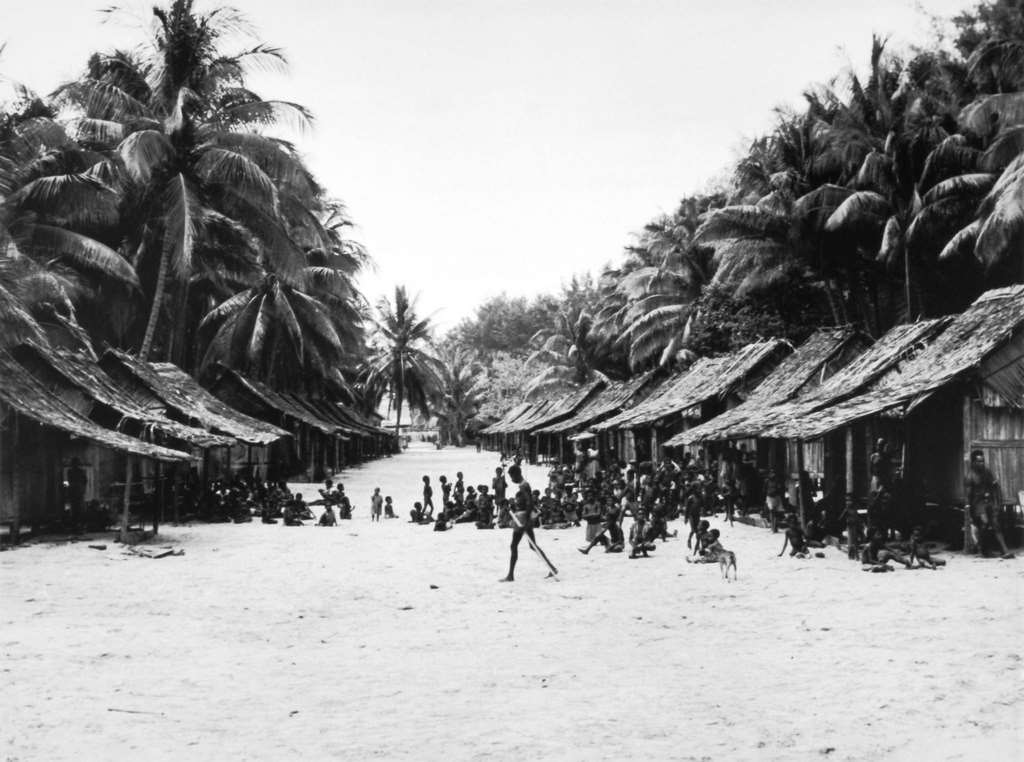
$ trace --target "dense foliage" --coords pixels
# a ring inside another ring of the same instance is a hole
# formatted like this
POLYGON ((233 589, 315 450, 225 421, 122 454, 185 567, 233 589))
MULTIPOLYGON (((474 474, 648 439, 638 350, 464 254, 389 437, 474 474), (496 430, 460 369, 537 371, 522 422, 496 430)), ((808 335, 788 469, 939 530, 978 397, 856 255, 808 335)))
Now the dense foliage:
POLYGON ((352 281, 368 257, 347 235, 350 224, 343 206, 320 187, 292 144, 274 135, 275 128, 308 124, 311 117, 301 105, 262 98, 246 84, 252 70, 284 69, 283 52, 259 41, 243 16, 227 7, 201 13, 191 0, 175 0, 153 9, 151 30, 135 50, 94 53, 80 75, 44 99, 21 88, 18 101, 0 109, 0 318, 18 327, 21 338, 40 334, 32 320, 61 325, 94 349, 107 345, 137 352, 143 359, 170 360, 198 375, 220 363, 285 387, 350 394, 350 382, 365 357, 364 304, 352 281))
MULTIPOLYGON (((626 248, 621 264, 603 269, 594 288, 582 289, 575 284, 556 297, 547 322, 532 336, 533 389, 546 390, 548 380, 581 380, 691 362, 695 356, 724 352, 759 338, 777 336, 800 342, 817 326, 848 324, 876 337, 895 324, 960 311, 986 289, 1024 280, 1024 2, 999 0, 962 13, 952 20, 952 39, 936 39, 928 48, 897 53, 881 38, 870 39, 863 73, 841 72, 833 81, 805 92, 803 109, 778 109, 773 130, 753 140, 724 187, 682 199, 673 213, 652 219, 626 248)), ((472 349, 486 350, 479 338, 484 312, 453 337, 472 349)))

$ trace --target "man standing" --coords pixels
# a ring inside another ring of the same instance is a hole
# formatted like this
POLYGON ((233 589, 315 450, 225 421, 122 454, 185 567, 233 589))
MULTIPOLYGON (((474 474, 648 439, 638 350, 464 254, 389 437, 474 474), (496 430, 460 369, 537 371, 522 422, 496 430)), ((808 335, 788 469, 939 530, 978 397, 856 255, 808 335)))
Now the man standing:
POLYGON ((509 468, 509 476, 513 483, 517 485, 517 491, 514 498, 513 515, 513 535, 510 546, 510 555, 509 570, 507 576, 499 581, 506 582, 514 582, 514 572, 518 557, 518 547, 525 533, 532 549, 536 551, 549 568, 551 577, 558 572, 536 543, 533 527, 535 505, 531 486, 523 477, 521 469, 518 465, 514 465, 509 468))
POLYGON ((871 492, 876 493, 884 489, 890 492, 892 485, 892 459, 885 439, 879 438, 876 443, 875 448, 870 457, 871 492))
POLYGON ((970 467, 965 477, 965 492, 967 500, 967 506, 971 516, 975 544, 983 551, 988 533, 994 534, 1002 553, 1002 558, 1013 558, 1006 545, 999 519, 998 512, 1002 504, 1000 486, 991 470, 986 467, 983 451, 974 449, 971 453, 970 467))

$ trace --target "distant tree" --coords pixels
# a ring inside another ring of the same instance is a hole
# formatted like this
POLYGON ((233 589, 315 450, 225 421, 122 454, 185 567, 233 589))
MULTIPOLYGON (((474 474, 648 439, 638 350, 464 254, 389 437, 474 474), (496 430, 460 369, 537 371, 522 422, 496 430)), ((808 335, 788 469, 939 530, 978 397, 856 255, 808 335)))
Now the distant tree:
POLYGON ((401 416, 404 402, 427 417, 430 413, 430 398, 439 385, 438 362, 429 349, 432 335, 430 318, 420 316, 417 312, 416 298, 410 299, 404 286, 396 286, 393 302, 383 298, 378 302, 374 336, 375 350, 369 362, 365 375, 365 385, 376 400, 380 400, 385 392, 390 392, 394 400, 396 412, 395 436, 397 446, 400 435, 401 416))
POLYGON ((439 385, 437 389, 434 404, 434 412, 438 420, 442 441, 452 442, 461 447, 464 443, 464 439, 467 427, 474 419, 480 407, 480 393, 484 386, 486 377, 481 367, 468 352, 462 349, 442 353, 439 359, 439 385))

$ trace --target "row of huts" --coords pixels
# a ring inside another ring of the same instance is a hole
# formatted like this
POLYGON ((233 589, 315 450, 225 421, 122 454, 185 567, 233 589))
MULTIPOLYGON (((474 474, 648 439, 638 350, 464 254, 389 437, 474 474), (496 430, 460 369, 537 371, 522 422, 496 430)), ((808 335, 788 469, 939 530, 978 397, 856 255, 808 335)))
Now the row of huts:
POLYGON ((594 446, 605 456, 628 461, 657 461, 684 448, 709 460, 721 457, 730 442, 755 454, 758 469, 793 475, 805 469, 830 491, 864 501, 869 494, 869 458, 874 441, 884 437, 906 487, 929 507, 947 509, 964 503, 963 479, 971 450, 981 450, 1003 488, 1004 502, 1015 503, 1024 487, 1024 285, 987 291, 960 315, 896 326, 875 341, 847 328, 820 329, 797 348, 776 340, 757 342, 725 356, 702 358, 686 370, 663 379, 649 373, 626 383, 594 384, 559 399, 523 403, 481 433, 489 449, 519 450, 530 457, 569 462, 578 443, 594 446))
POLYGON ((0 534, 10 535, 61 523, 68 509, 67 478, 73 463, 86 474, 85 500, 121 507, 126 500, 137 504, 156 494, 167 503, 150 517, 157 523, 160 514, 176 516, 179 487, 239 475, 265 480, 320 478, 345 466, 389 452, 391 441, 378 416, 322 398, 282 393, 228 368, 219 368, 205 387, 173 364, 146 362, 112 349, 100 355, 26 342, 0 351, 0 534))

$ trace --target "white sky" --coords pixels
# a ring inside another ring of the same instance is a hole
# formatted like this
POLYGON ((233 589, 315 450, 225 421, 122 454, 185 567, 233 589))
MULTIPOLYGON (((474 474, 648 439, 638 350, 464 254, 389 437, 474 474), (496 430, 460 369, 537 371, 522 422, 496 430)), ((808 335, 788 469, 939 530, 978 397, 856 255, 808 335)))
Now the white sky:
MULTIPOLYGON (((371 302, 400 282, 421 295, 420 306, 448 328, 488 296, 501 292, 528 295, 555 290, 575 272, 593 271, 618 258, 631 233, 724 170, 747 139, 769 127, 773 105, 798 102, 803 88, 830 77, 850 61, 862 68, 869 56, 871 32, 891 35, 893 47, 927 40, 930 14, 946 17, 975 3, 964 0, 861 0, 855 3, 803 0, 302 0, 289 3, 243 0, 234 4, 248 14, 265 41, 284 48, 292 64, 289 76, 262 76, 254 84, 263 95, 302 102, 317 115, 315 130, 298 140, 320 182, 347 203, 379 268, 361 281, 371 302)), ((140 30, 102 23, 98 9, 112 3, 83 0, 2 1, 0 72, 43 93, 79 73, 89 52, 139 40, 140 30)), ((121 4, 144 14, 150 4, 130 0, 121 4)))

